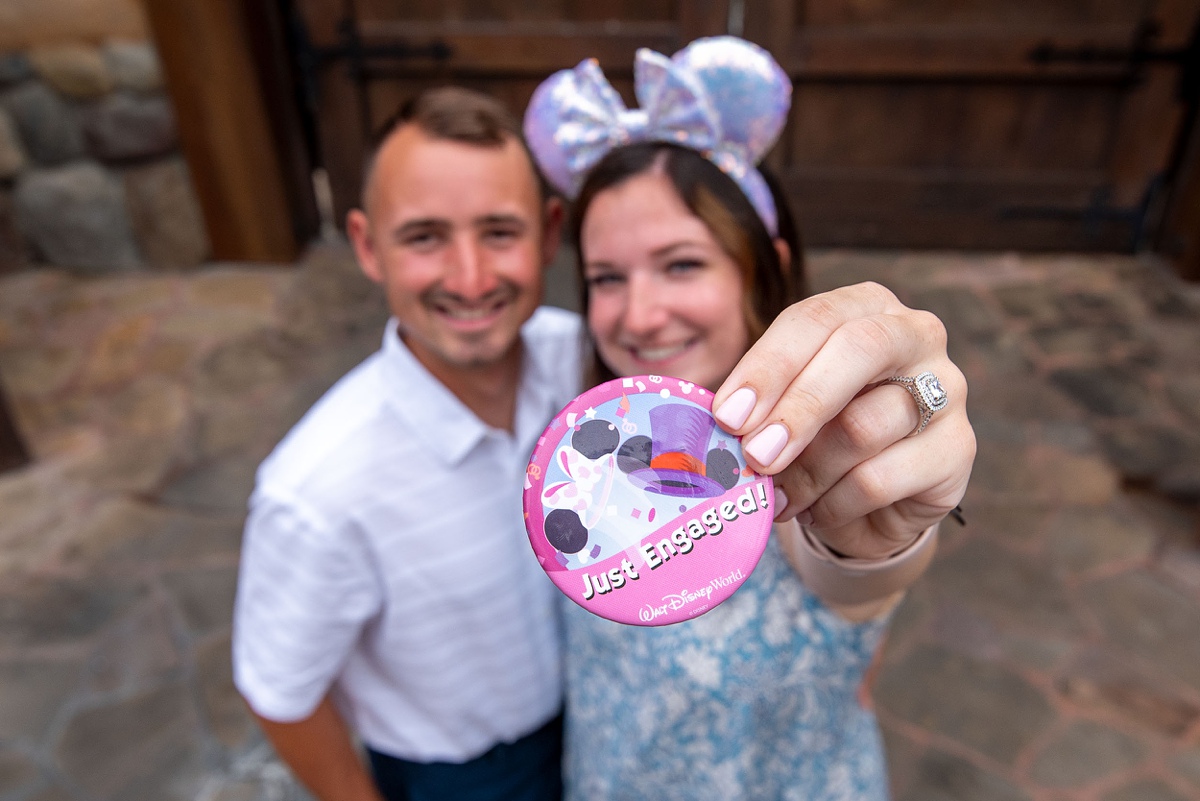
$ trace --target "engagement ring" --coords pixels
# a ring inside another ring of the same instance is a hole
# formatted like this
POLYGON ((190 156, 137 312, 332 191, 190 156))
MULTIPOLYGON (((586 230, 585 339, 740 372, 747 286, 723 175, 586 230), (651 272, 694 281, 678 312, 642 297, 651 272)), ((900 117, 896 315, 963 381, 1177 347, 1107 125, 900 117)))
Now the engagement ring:
POLYGON ((935 412, 944 408, 948 403, 948 396, 938 379, 932 372, 926 371, 914 377, 896 376, 887 379, 885 383, 893 383, 902 386, 909 391, 916 402, 920 415, 920 422, 908 436, 919 434, 927 425, 935 412))

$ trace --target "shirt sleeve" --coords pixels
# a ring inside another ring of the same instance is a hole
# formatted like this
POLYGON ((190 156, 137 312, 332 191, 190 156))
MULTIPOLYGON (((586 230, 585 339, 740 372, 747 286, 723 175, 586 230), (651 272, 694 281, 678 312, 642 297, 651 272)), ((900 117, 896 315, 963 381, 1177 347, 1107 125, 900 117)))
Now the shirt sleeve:
POLYGON ((287 723, 308 717, 328 691, 350 653, 364 625, 381 610, 383 592, 372 558, 357 532, 348 525, 332 526, 297 500, 255 494, 245 528, 233 623, 233 664, 235 685, 256 713, 268 719, 287 723))

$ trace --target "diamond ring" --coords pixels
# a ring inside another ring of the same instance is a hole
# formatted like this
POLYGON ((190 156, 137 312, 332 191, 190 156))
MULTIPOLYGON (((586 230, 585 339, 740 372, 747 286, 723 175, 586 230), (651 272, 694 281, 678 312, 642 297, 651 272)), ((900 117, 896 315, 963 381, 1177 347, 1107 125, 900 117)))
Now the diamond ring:
POLYGON ((904 387, 912 396, 917 404, 920 415, 920 421, 917 427, 907 436, 913 436, 920 433, 928 424, 934 413, 944 408, 948 403, 948 395, 933 372, 925 371, 914 377, 896 376, 887 379, 884 383, 893 383, 904 387))

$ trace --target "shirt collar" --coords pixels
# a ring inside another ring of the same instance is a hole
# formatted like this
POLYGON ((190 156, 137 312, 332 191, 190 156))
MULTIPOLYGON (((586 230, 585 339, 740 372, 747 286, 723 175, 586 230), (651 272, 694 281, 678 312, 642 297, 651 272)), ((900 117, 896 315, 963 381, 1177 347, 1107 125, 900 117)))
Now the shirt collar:
POLYGON ((558 362, 551 350, 537 347, 534 335, 530 331, 531 323, 527 323, 521 330, 524 347, 521 381, 519 385, 514 428, 516 443, 524 455, 529 455, 553 415, 569 401, 571 397, 560 397, 556 389, 565 383, 559 373, 570 368, 558 362))
POLYGON ((562 384, 554 371, 564 369, 562 365, 553 364, 553 355, 538 347, 529 322, 522 327, 523 352, 514 423, 514 435, 487 425, 480 419, 418 361, 399 336, 397 319, 392 317, 386 325, 382 344, 384 381, 390 405, 430 453, 438 454, 450 466, 458 465, 489 434, 509 440, 526 455, 530 453, 552 415, 571 398, 557 398, 554 388, 562 384))
POLYGON ((421 441, 428 453, 436 454, 451 466, 456 465, 493 430, 483 422, 417 360, 399 336, 399 321, 393 316, 386 325, 382 343, 384 383, 390 406, 407 424, 412 434, 421 441))

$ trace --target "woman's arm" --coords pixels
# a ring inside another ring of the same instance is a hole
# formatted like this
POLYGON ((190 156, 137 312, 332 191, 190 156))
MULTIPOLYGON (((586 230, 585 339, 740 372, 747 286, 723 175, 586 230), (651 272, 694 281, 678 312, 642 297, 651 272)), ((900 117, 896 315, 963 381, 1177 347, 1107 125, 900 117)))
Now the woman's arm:
POLYGON ((785 556, 806 587, 843 618, 852 622, 862 622, 891 611, 902 599, 907 588, 919 578, 931 561, 936 548, 937 524, 924 531, 912 545, 889 557, 871 560, 852 559, 834 553, 809 531, 805 531, 794 519, 776 525, 775 532, 785 556))

